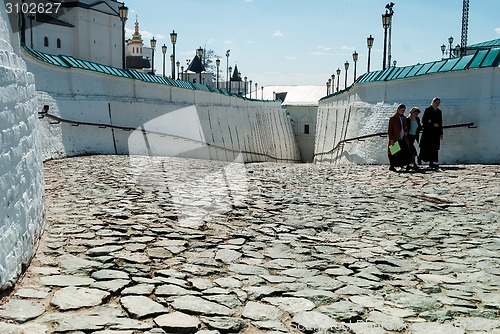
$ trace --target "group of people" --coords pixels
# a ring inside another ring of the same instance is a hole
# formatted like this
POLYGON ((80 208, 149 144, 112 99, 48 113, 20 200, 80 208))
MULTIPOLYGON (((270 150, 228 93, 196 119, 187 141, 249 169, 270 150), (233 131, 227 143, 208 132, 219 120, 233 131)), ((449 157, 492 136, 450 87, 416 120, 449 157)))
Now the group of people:
POLYGON ((399 105, 395 114, 389 119, 388 132, 389 143, 388 154, 390 165, 389 170, 396 172, 396 167, 403 167, 407 170, 418 169, 422 162, 429 162, 429 168, 437 168, 438 156, 438 152, 440 148, 440 142, 443 138, 442 112, 439 108, 440 102, 440 98, 436 97, 432 101, 432 105, 426 108, 421 122, 419 116, 420 112, 419 108, 415 107, 411 108, 408 116, 405 115, 406 107, 403 103, 399 105), (418 155, 415 145, 415 141, 419 143, 420 151, 418 155), (422 133, 420 139, 420 132, 422 133))

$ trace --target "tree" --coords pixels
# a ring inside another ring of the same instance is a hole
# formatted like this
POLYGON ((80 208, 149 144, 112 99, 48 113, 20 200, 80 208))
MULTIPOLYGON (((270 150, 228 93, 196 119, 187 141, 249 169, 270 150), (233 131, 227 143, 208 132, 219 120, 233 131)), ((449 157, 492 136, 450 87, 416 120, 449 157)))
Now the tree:
MULTIPOLYGON (((210 49, 204 49, 204 57, 203 61, 205 68, 206 72, 212 72, 213 74, 214 80, 216 80, 217 72, 216 60, 217 58, 221 59, 221 57, 216 55, 214 50, 210 49)), ((219 79, 220 81, 224 81, 223 71, 219 67, 219 79)))

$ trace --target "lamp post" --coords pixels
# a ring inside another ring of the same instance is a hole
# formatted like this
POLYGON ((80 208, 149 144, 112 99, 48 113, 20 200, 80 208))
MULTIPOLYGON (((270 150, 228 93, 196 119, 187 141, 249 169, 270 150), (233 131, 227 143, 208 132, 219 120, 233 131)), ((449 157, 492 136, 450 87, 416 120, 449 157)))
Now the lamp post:
POLYGON ((347 80, 348 72, 349 64, 347 60, 344 64, 345 72, 345 90, 347 87, 347 80))
POLYGON ((333 73, 331 76, 331 93, 332 95, 335 91, 335 76, 333 73))
POLYGON ((370 72, 370 68, 371 52, 372 47, 374 42, 374 39, 371 34, 367 39, 368 55, 368 63, 367 72, 370 72))
POLYGON ((244 79, 245 84, 244 87, 244 95, 246 98, 247 92, 247 76, 245 76, 244 79))
POLYGON ((28 17, 30 21, 30 48, 33 49, 33 21, 35 18, 36 17, 32 14, 31 13, 28 17))
POLYGON ((238 95, 241 95, 241 72, 238 72, 238 95))
POLYGON ((216 76, 216 86, 218 90, 219 88, 219 74, 220 60, 218 57, 216 60, 217 75, 216 76))
POLYGON ((339 67, 336 72, 337 74, 337 92, 339 92, 339 82, 341 71, 339 67))
POLYGON ((119 7, 119 16, 122 23, 122 68, 124 69, 126 68, 125 57, 125 24, 127 20, 128 16, 128 7, 126 7, 123 2, 123 4, 119 7))
POLYGON ((156 43, 157 42, 154 37, 150 40, 150 43, 152 51, 152 64, 151 68, 152 68, 151 74, 155 75, 154 66, 154 55, 155 51, 156 43))
POLYGON ((256 81, 255 86, 255 99, 258 99, 258 84, 256 81))
POLYGON ((387 49, 388 49, 387 53, 388 57, 388 67, 392 66, 391 65, 392 54, 391 51, 392 28, 392 18, 394 13, 393 6, 396 5, 392 2, 391 2, 384 7, 389 11, 388 15, 389 13, 390 18, 388 36, 388 44, 387 49))
POLYGON ((226 65, 227 67, 227 71, 226 86, 226 90, 230 91, 229 88, 230 81, 229 72, 229 63, 228 59, 230 54, 230 50, 228 49, 225 54, 227 59, 226 65))
POLYGON ((231 92, 231 85, 232 87, 231 82, 232 68, 230 65, 228 68, 228 74, 229 90, 228 88, 229 92, 231 92))
POLYGON ((202 62, 203 50, 200 45, 200 47, 197 49, 197 53, 200 63, 200 67, 199 80, 200 85, 202 82, 202 72, 203 64, 202 62))
MULTIPOLYGON (((173 63, 173 61, 174 57, 172 53, 170 56, 170 61, 172 65, 173 63)), ((175 79, 175 77, 171 77, 174 79, 175 79)))
POLYGON ((249 80, 249 84, 250 96, 250 100, 252 97, 252 80, 249 80))
POLYGON ((176 62, 177 72, 177 80, 179 80, 179 76, 180 62, 178 61, 176 62))
POLYGON ((330 95, 330 87, 331 79, 329 79, 326 83, 326 87, 327 91, 326 95, 330 95))
POLYGON ((382 14, 382 22, 384 30, 384 44, 383 63, 383 70, 385 70, 387 62, 387 31, 390 25, 391 20, 391 16, 386 12, 385 14, 382 14))
POLYGON ((261 99, 264 100, 263 98, 263 94, 264 88, 265 87, 261 86, 261 99))
POLYGON ((355 50, 353 54, 354 68, 354 75, 353 84, 356 80, 356 73, 358 57, 358 54, 355 50))
POLYGON ((167 50, 167 46, 165 44, 162 46, 163 60, 163 76, 165 79, 165 58, 167 50))
POLYGON ((449 59, 453 58, 452 57, 452 45, 454 40, 452 36, 450 36, 448 40, 449 44, 449 59))
POLYGON ((173 54, 173 56, 171 64, 172 79, 175 79, 175 67, 174 69, 175 63, 175 46, 177 39, 177 32, 176 34, 174 29, 173 31, 170 35, 171 42, 173 46, 172 56, 173 54))
POLYGON ((181 80, 184 80, 184 66, 181 66, 181 80))

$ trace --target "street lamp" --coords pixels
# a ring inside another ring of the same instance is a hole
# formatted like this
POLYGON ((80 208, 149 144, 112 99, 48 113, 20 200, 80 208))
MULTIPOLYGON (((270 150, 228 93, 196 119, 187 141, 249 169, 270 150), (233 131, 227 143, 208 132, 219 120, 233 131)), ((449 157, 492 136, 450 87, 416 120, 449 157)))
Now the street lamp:
POLYGON ((265 87, 261 86, 261 99, 264 100, 263 98, 263 94, 264 88, 265 87))
POLYGON ((33 41, 33 20, 36 18, 35 15, 31 14, 30 13, 28 17, 30 21, 30 47, 32 50, 34 46, 33 41))
POLYGON ((177 80, 179 80, 179 74, 180 62, 178 61, 176 62, 177 72, 177 80))
POLYGON ((355 50, 353 54, 354 68, 354 77, 353 84, 356 80, 356 73, 358 57, 358 54, 355 50))
MULTIPOLYGON (((174 57, 172 53, 170 56, 170 61, 172 65, 173 63, 173 61, 174 57)), ((175 77, 172 78, 175 79, 175 77)))
POLYGON ((453 58, 452 57, 452 46, 454 39, 451 35, 448 40, 449 44, 449 59, 453 58))
POLYGON ((163 60, 163 76, 165 79, 165 58, 167 50, 167 46, 165 44, 162 46, 163 60))
POLYGON ((334 85, 335 81, 335 76, 333 73, 331 76, 331 93, 332 95, 335 91, 335 87, 334 89, 335 83, 334 85))
POLYGON ((252 80, 249 80, 250 94, 250 100, 252 97, 252 80))
POLYGON ((349 64, 347 60, 344 64, 345 72, 345 90, 347 87, 347 80, 348 72, 349 64))
POLYGON ((339 92, 339 82, 341 71, 339 67, 336 72, 337 74, 337 92, 339 92))
POLYGON ((126 68, 125 57, 125 22, 127 21, 128 15, 128 7, 126 7, 123 2, 123 4, 119 7, 119 16, 122 23, 122 68, 124 69, 126 68))
POLYGON ((197 49, 197 53, 200 63, 200 67, 199 80, 200 85, 202 82, 202 74, 203 64, 202 62, 203 50, 200 45, 199 49, 197 49))
POLYGON ((255 99, 258 99, 258 84, 256 81, 255 86, 255 92, 256 90, 255 95, 255 99))
POLYGON ((230 50, 228 49, 225 54, 227 59, 226 65, 227 67, 227 71, 226 86, 226 90, 229 91, 230 80, 229 71, 229 63, 228 59, 230 54, 230 50))
POLYGON ((241 72, 238 72, 238 95, 241 95, 241 72))
POLYGON ((217 75, 216 76, 217 80, 216 78, 216 86, 218 90, 219 88, 219 74, 220 60, 218 57, 216 60, 217 75))
POLYGON ((387 62, 387 31, 391 23, 391 16, 387 12, 384 14, 382 14, 382 22, 384 30, 384 45, 383 64, 383 70, 385 70, 387 62))
POLYGON ((330 87, 331 79, 329 79, 326 83, 327 92, 326 95, 330 95, 330 87))
MULTIPOLYGON (((232 87, 231 82, 232 68, 230 65, 228 68, 228 76, 229 88, 229 92, 231 92, 231 85, 232 87)), ((226 54, 227 56, 227 53, 226 54)))
POLYGON ((370 72, 370 67, 371 51, 374 41, 374 39, 371 34, 367 39, 368 55, 368 63, 367 72, 370 72))
POLYGON ((181 66, 181 80, 184 80, 184 66, 181 66))
POLYGON ((391 65, 392 54, 391 51, 392 29, 392 18, 394 13, 393 6, 396 5, 392 2, 391 2, 384 7, 389 11, 390 20, 388 35, 388 44, 387 49, 388 49, 387 53, 388 57, 388 67, 392 66, 391 65))
POLYGON ((245 75, 244 80, 245 83, 244 88, 244 95, 246 98, 247 92, 247 78, 245 75))
POLYGON ((172 79, 175 79, 175 67, 174 69, 175 63, 175 46, 177 39, 177 32, 176 34, 174 29, 173 31, 170 35, 171 42, 173 46, 173 52, 172 54, 173 56, 171 64, 172 79))
POLYGON ((154 66, 154 51, 155 53, 156 42, 157 42, 154 37, 150 40, 150 43, 152 51, 152 64, 151 68, 152 68, 151 74, 155 75, 154 66))

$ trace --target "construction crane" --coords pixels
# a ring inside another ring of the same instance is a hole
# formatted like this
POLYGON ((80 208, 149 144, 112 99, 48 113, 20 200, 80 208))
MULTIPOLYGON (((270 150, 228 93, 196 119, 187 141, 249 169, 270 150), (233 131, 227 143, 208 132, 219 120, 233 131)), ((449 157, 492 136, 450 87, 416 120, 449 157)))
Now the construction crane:
POLYGON ((467 47, 468 25, 469 11, 469 0, 463 0, 462 24, 461 39, 460 54, 461 56, 465 56, 467 47))

